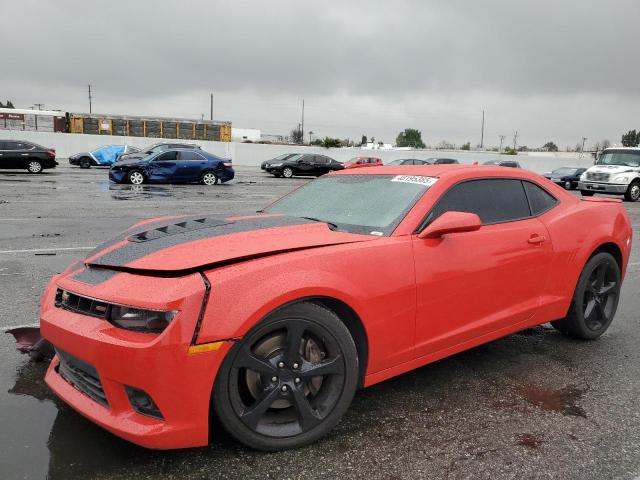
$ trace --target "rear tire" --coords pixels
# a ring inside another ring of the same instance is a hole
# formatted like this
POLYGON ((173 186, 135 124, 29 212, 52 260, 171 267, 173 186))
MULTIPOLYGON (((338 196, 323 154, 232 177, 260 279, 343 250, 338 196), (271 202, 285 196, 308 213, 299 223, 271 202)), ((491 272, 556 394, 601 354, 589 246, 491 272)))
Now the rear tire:
POLYGON ((620 269, 612 254, 601 252, 592 257, 586 264, 579 278, 567 316, 561 320, 551 322, 552 326, 564 334, 577 339, 592 340, 602 335, 609 327, 615 315, 620 295, 621 282, 620 269))
POLYGON ((357 387, 359 374, 357 350, 348 329, 332 311, 313 303, 301 302, 284 308, 269 315, 255 326, 230 350, 218 372, 213 391, 212 406, 225 429, 240 442, 257 450, 274 451, 300 447, 315 441, 329 432, 339 421, 350 405, 357 387))
POLYGON ((625 200, 632 202, 637 202, 640 197, 640 182, 637 180, 632 181, 624 195, 625 200))
POLYGON ((127 174, 127 178, 128 182, 134 185, 140 185, 144 183, 145 181, 145 177, 143 173, 141 171, 137 170, 132 170, 127 174))
POLYGON ((591 191, 581 190, 581 195, 585 197, 589 197, 593 196, 595 192, 591 191))
POLYGON ((85 157, 80 160, 80 168, 85 169, 89 169, 92 165, 92 163, 90 159, 86 157, 85 157))
POLYGON ((42 172, 43 168, 42 164, 40 161, 36 160, 31 160, 28 164, 27 169, 29 173, 37 174, 42 172))
POLYGON ((219 178, 214 174, 216 173, 209 171, 202 173, 200 181, 204 185, 211 186, 215 185, 219 183, 219 178))

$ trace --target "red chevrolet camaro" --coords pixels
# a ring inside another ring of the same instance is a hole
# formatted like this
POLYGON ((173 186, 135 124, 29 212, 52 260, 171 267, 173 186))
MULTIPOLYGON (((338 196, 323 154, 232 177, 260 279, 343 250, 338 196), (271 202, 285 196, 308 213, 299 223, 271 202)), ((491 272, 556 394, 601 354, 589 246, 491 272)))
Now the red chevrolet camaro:
POLYGON ((263 214, 247 217, 216 218, 205 216, 162 218, 139 223, 52 279, 41 303, 41 332, 57 350, 45 380, 58 396, 83 415, 117 435, 146 447, 162 449, 207 445, 212 413, 238 441, 257 449, 278 450, 308 444, 330 431, 345 413, 358 387, 365 387, 442 358, 523 329, 547 322, 576 339, 595 339, 605 332, 614 318, 631 246, 632 229, 626 211, 617 199, 578 198, 532 172, 484 166, 436 165, 347 170, 316 179, 272 204, 263 214))

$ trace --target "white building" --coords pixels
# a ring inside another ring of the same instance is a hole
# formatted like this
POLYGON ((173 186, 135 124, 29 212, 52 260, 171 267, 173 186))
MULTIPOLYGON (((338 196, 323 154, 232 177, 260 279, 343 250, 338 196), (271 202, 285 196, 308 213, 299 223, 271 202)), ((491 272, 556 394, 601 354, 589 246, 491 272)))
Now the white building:
POLYGON ((261 140, 261 131, 258 129, 252 129, 238 128, 232 127, 231 132, 232 142, 241 142, 246 141, 257 142, 261 140))

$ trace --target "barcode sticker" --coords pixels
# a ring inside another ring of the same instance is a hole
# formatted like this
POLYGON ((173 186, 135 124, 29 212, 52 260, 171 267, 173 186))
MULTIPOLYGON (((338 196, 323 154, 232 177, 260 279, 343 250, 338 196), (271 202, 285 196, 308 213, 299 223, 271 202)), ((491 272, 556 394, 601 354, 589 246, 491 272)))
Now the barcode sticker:
POLYGON ((403 175, 396 175, 391 181, 395 182, 410 183, 415 184, 424 185, 428 187, 432 186, 438 179, 434 177, 421 176, 403 175))

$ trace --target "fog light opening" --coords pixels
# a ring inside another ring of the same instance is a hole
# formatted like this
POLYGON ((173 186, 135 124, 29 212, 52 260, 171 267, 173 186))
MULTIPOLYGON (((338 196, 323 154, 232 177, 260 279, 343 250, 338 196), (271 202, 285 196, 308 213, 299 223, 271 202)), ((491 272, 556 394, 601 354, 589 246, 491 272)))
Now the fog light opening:
POLYGON ((125 384, 125 389, 130 402, 135 411, 143 415, 149 416, 158 419, 165 420, 158 407, 150 396, 145 391, 126 385, 125 384))

